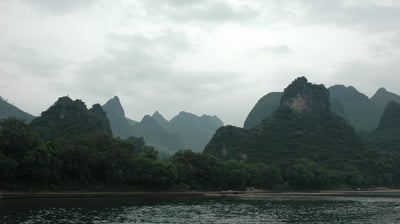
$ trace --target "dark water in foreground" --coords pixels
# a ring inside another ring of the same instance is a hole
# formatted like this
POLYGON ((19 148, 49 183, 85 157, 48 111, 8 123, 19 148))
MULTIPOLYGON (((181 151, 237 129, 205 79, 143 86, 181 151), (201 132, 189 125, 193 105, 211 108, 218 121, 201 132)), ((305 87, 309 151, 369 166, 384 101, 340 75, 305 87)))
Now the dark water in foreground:
POLYGON ((220 198, 214 199, 146 199, 122 198, 94 199, 36 199, 0 200, 0 224, 17 223, 184 223, 188 224, 205 223, 316 223, 400 223, 400 198, 348 197, 288 197, 273 197, 257 199, 224 199, 220 198))

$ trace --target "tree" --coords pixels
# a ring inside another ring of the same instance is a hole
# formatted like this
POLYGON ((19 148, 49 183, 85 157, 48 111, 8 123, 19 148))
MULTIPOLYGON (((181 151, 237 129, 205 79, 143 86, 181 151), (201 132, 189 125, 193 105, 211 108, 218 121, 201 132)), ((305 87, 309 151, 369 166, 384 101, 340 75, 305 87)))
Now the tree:
POLYGON ((0 187, 2 184, 11 183, 15 183, 16 179, 17 167, 17 161, 6 156, 0 152, 0 180, 2 180, 0 183, 0 187))
POLYGON ((289 168, 286 172, 285 176, 288 181, 291 188, 296 189, 304 190, 311 189, 318 189, 327 188, 329 185, 329 178, 328 171, 322 167, 318 164, 310 160, 302 159, 289 168))
POLYGON ((193 189, 214 189, 222 186, 223 180, 222 176, 223 174, 223 168, 221 163, 214 157, 210 155, 206 154, 192 152, 191 150, 181 150, 176 153, 171 159, 172 163, 176 166, 178 174, 178 178, 177 180, 178 184, 182 184, 190 186, 193 189))
POLYGON ((61 167, 59 162, 57 153, 51 143, 45 143, 30 151, 20 165, 19 170, 19 178, 25 182, 29 182, 39 184, 43 186, 50 183, 58 183, 59 179, 60 172, 61 167))
POLYGON ((18 162, 22 161, 23 158, 32 150, 37 147, 40 143, 32 129, 21 120, 14 118, 7 118, 9 119, 4 119, 0 121, 0 152, 6 156, 10 158, 14 159, 18 162))

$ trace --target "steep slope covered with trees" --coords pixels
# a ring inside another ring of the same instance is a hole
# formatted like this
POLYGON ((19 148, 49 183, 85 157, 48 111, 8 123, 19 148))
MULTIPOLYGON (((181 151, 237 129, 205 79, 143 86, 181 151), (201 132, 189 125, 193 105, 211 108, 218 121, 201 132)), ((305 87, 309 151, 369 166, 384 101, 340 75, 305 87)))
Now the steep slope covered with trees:
POLYGON ((331 166, 339 165, 336 160, 345 160, 359 155, 364 149, 363 144, 352 127, 348 125, 343 119, 334 114, 330 110, 330 102, 328 89, 321 85, 315 85, 308 83, 306 79, 302 77, 297 79, 285 89, 278 108, 269 119, 264 120, 259 126, 249 130, 233 127, 224 127, 219 129, 204 151, 225 159, 238 159, 248 161, 252 161, 274 163, 285 160, 293 160, 299 158, 304 158, 317 161, 323 161, 331 166))
POLYGON ((34 119, 30 125, 39 135, 43 140, 50 140, 56 137, 71 134, 99 134, 112 136, 112 132, 110 126, 108 118, 100 105, 96 103, 90 110, 86 107, 85 103, 80 100, 73 100, 66 96, 64 97, 60 97, 47 111, 42 112, 41 116, 34 119))

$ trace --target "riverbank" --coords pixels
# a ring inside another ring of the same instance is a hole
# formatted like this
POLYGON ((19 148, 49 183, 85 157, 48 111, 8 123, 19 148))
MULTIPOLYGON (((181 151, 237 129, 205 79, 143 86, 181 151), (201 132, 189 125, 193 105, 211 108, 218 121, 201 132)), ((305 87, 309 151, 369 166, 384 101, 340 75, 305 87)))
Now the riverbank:
POLYGON ((0 192, 0 199, 18 199, 41 198, 110 198, 114 197, 155 198, 196 198, 229 197, 256 198, 260 198, 286 196, 300 197, 313 196, 348 196, 381 197, 400 197, 400 189, 394 189, 392 190, 376 190, 354 191, 329 191, 307 192, 283 192, 261 191, 218 191, 196 192, 0 192))

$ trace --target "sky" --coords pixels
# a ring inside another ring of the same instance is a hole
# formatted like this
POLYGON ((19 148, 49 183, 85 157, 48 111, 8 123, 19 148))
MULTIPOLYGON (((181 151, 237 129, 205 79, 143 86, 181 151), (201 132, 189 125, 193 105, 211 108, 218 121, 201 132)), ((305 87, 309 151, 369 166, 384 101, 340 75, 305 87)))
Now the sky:
POLYGON ((305 76, 311 82, 331 86, 337 84, 353 86, 370 97, 381 86, 392 92, 400 94, 400 1, 396 0, 286 0, 83 0, 12 0, 0 2, 0 95, 9 102, 34 115, 39 115, 60 97, 67 95, 74 99, 82 99, 89 107, 95 103, 103 104, 115 95, 119 96, 127 117, 138 121, 145 115, 158 111, 168 119, 182 111, 198 114, 218 115, 226 124, 242 126, 247 115, 258 99, 269 92, 281 91, 298 76, 305 76))

